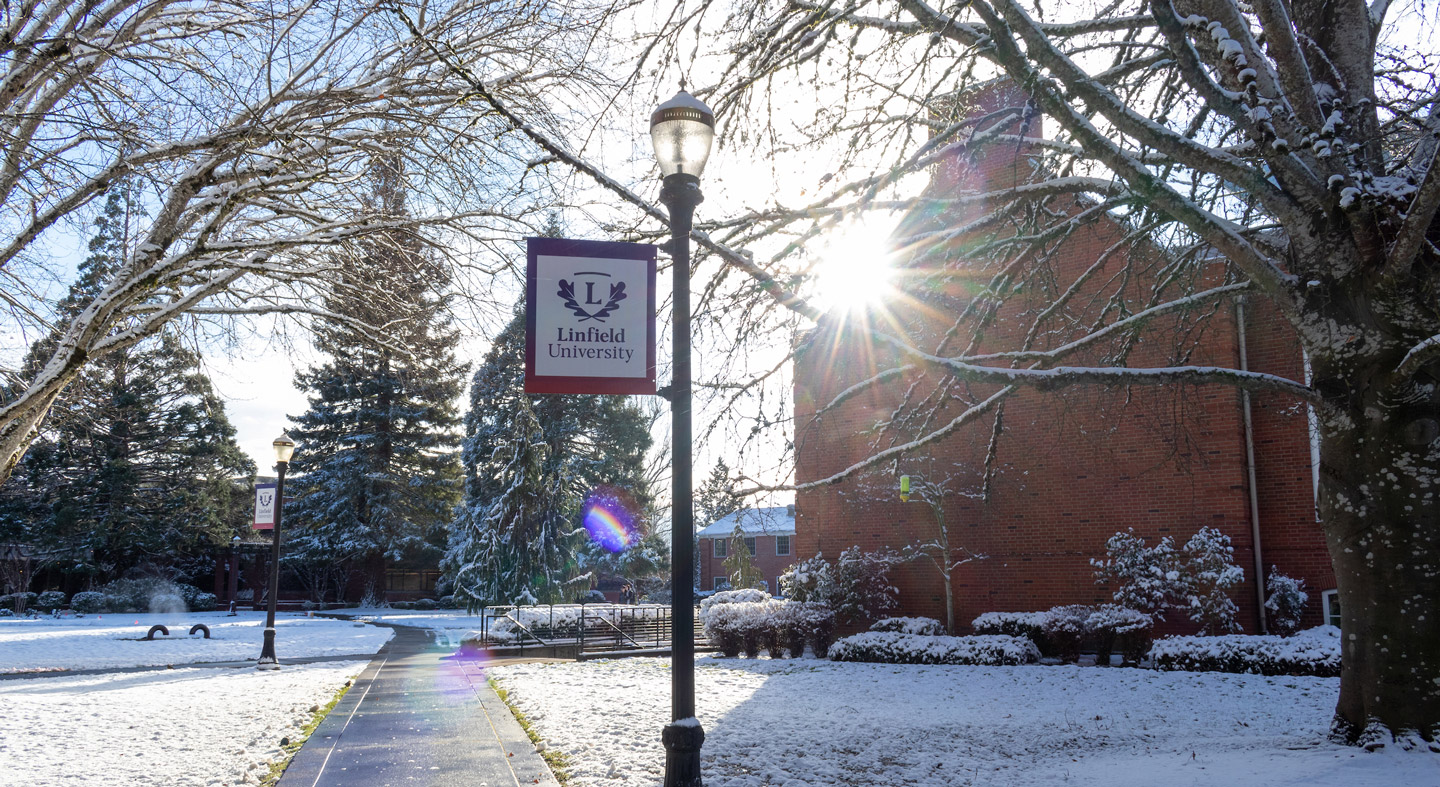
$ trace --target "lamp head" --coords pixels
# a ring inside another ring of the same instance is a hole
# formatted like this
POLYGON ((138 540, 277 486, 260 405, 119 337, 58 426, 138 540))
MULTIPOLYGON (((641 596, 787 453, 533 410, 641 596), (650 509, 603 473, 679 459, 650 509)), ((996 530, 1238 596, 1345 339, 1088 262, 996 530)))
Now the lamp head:
POLYGON ((708 106, 683 89, 673 97, 655 109, 651 118, 651 134, 655 155, 663 176, 686 174, 698 178, 702 173, 709 154, 714 136, 715 123, 713 113, 708 106))
POLYGON ((296 444, 288 435, 288 433, 282 433, 282 435, 274 440, 272 444, 274 448, 277 462, 284 463, 288 463, 293 455, 296 444))

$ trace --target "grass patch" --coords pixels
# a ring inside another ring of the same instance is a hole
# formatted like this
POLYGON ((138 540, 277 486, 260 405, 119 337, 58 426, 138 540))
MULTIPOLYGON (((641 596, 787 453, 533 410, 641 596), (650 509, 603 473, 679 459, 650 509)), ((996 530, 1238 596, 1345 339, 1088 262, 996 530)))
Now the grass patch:
MULTIPOLYGON (((508 692, 493 679, 488 679, 488 684, 510 711, 533 744, 541 744, 542 740, 530 722, 518 708, 508 700, 508 692)), ((571 767, 568 757, 546 745, 544 749, 539 752, 562 787, 568 785, 570 781, 569 767, 571 767)))
POLYGON ((270 762, 266 773, 261 776, 259 783, 262 787, 274 787, 306 740, 354 685, 355 679, 349 679, 328 703, 313 712, 311 720, 302 727, 300 732, 288 744, 280 746, 281 756, 278 760, 270 762))

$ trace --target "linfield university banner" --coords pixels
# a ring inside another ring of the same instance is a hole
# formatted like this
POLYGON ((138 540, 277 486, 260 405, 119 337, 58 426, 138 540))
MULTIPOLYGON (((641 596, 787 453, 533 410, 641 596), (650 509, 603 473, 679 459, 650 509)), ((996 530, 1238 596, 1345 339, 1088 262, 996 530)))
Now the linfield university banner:
POLYGON ((597 394, 655 394, 655 371, 656 249, 655 245, 548 238, 529 238, 527 251, 526 338, 525 392, 532 393, 597 394))

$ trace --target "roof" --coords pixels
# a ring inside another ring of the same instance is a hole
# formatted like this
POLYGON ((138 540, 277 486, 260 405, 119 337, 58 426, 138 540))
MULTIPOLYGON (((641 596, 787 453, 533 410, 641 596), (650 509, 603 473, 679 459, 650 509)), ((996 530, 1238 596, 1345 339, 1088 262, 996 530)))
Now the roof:
POLYGON ((733 532, 738 524, 743 533, 750 536, 759 535, 795 535, 795 516, 793 506, 778 506, 774 507, 741 509, 717 520, 699 531, 696 537, 703 538, 729 537, 733 532))

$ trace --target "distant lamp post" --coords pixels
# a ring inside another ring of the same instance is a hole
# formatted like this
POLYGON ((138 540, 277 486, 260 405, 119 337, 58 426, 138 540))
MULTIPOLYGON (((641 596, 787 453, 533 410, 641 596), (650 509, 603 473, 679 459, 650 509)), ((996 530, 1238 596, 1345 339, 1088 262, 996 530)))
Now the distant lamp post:
POLYGON ((666 752, 664 787, 701 787, 700 752, 705 736, 695 714, 694 625, 692 570, 693 535, 691 373, 690 235, 695 208, 704 200, 698 184, 714 138, 714 113, 703 103, 685 91, 681 91, 655 109, 651 118, 652 143, 663 178, 660 200, 669 210, 671 238, 663 247, 671 256, 673 276, 673 375, 669 396, 672 407, 672 721, 661 730, 666 752))
POLYGON ((262 651, 256 667, 263 670, 276 670, 280 668, 275 648, 275 622, 277 606, 281 548, 281 533, 285 475, 296 444, 285 432, 272 442, 277 460, 276 468, 278 476, 275 501, 270 576, 269 580, 267 616, 262 651))

